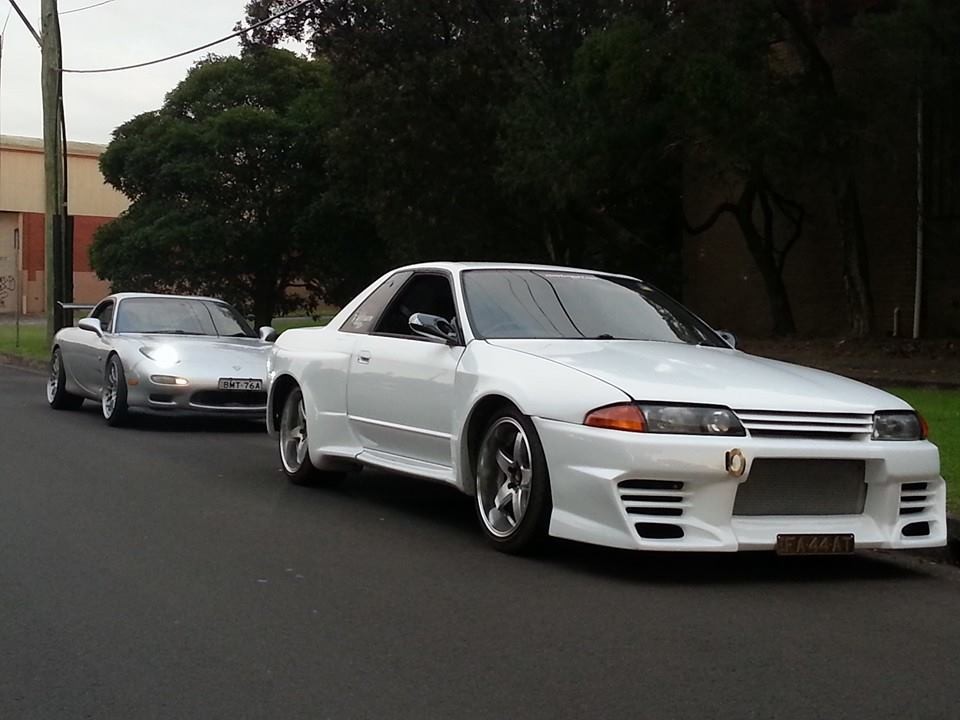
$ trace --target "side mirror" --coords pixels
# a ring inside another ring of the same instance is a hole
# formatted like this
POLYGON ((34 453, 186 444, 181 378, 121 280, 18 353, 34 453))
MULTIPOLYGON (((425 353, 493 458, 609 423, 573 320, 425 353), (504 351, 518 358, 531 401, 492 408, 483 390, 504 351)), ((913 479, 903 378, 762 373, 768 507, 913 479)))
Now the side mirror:
POLYGON ((411 330, 419 335, 438 342, 443 342, 449 345, 456 345, 459 341, 459 334, 453 325, 444 318, 424 313, 415 313, 410 316, 408 323, 411 330))
POLYGON ((103 337, 103 331, 99 319, 95 318, 83 318, 78 321, 77 327, 81 329, 95 333, 99 337, 103 337))
POLYGON ((275 329, 270 326, 263 326, 259 328, 259 337, 262 342, 274 342, 280 334, 275 329))
POLYGON ((725 342, 733 349, 737 349, 737 339, 734 333, 728 331, 718 330, 717 333, 721 338, 725 342))

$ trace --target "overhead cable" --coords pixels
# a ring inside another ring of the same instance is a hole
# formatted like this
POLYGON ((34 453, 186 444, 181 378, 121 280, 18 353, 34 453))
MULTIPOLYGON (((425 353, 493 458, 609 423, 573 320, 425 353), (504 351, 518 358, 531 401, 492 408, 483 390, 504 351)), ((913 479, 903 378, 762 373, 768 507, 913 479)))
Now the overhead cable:
POLYGON ((304 0, 263 20, 224 37, 194 48, 155 60, 125 66, 96 69, 62 69, 62 73, 87 74, 107 73, 125 71, 155 65, 196 53, 240 36, 266 25, 303 7, 318 2, 318 0, 304 0))

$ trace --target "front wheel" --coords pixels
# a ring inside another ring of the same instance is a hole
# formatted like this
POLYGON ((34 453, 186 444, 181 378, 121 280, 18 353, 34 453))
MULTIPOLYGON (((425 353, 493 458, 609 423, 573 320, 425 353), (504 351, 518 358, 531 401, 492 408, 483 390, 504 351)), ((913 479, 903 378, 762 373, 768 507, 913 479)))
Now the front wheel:
POLYGON ((503 552, 521 554, 533 550, 546 539, 552 507, 549 478, 545 456, 532 421, 514 408, 506 408, 493 416, 476 455, 476 507, 483 531, 495 548, 503 552))
POLYGON ((122 425, 128 419, 127 386, 123 366, 118 356, 112 355, 108 360, 105 372, 104 382, 101 397, 101 407, 103 416, 108 425, 115 427, 122 425))
POLYGON ((72 410, 79 409, 83 403, 83 397, 70 394, 66 389, 66 377, 61 348, 57 347, 53 350, 50 363, 49 374, 46 391, 48 403, 55 410, 72 410))
POLYGON ((298 485, 311 485, 323 480, 328 480, 342 473, 317 470, 310 459, 309 452, 309 443, 305 404, 302 391, 298 386, 287 395, 281 412, 279 428, 279 447, 280 457, 284 472, 291 483, 298 485))

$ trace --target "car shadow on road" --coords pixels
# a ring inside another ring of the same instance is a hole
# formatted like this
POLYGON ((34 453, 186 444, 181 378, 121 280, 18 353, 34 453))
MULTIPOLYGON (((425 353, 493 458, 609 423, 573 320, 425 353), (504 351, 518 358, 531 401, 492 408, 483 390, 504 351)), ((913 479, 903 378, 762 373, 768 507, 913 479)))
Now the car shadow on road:
MULTIPOLYGON (((929 579, 939 571, 949 571, 942 566, 900 554, 865 551, 852 556, 832 557, 780 557, 771 552, 723 553, 685 553, 641 552, 608 548, 551 538, 537 553, 523 557, 497 556, 508 562, 537 564, 629 582, 690 585, 836 582, 841 581, 915 581, 929 579)), ((412 516, 456 534, 458 544, 465 540, 478 552, 496 553, 482 539, 472 499, 445 485, 377 472, 351 473, 334 485, 323 488, 320 492, 335 493, 353 502, 374 505, 380 509, 412 516)))
MULTIPOLYGON (((242 418, 223 416, 194 414, 188 411, 167 413, 132 410, 126 422, 117 430, 126 431, 178 433, 214 433, 237 434, 266 434, 265 422, 259 419, 242 418)), ((84 403, 83 413, 95 416, 103 423, 100 409, 92 403, 84 403)))

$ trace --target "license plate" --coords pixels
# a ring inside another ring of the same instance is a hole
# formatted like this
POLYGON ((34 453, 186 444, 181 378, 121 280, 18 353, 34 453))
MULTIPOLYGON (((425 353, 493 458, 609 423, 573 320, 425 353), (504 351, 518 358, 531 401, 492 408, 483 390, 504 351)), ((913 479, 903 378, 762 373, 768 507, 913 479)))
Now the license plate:
POLYGON ((256 379, 220 378, 218 384, 218 389, 223 390, 252 391, 262 391, 262 380, 256 379))
POLYGON ((776 551, 779 555, 814 555, 837 554, 852 554, 855 550, 855 540, 853 534, 779 534, 777 538, 776 551))

